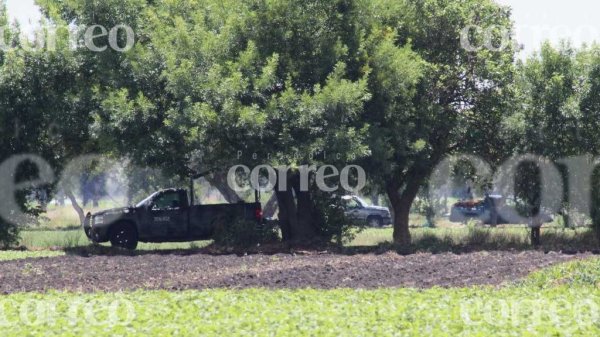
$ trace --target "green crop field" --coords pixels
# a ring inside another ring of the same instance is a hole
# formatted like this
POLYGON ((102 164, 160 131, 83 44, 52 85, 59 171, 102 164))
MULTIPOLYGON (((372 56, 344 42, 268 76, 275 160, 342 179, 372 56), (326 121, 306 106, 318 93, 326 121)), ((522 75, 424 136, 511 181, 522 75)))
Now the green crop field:
POLYGON ((418 290, 414 289, 351 290, 343 289, 329 291, 311 290, 267 290, 263 289, 190 291, 181 292, 147 291, 116 293, 77 294, 73 293, 17 294, 0 297, 0 324, 4 336, 234 336, 534 336, 597 336, 600 332, 600 290, 596 284, 600 279, 600 259, 596 258, 582 262, 572 262, 535 273, 523 281, 497 289, 485 287, 418 290))

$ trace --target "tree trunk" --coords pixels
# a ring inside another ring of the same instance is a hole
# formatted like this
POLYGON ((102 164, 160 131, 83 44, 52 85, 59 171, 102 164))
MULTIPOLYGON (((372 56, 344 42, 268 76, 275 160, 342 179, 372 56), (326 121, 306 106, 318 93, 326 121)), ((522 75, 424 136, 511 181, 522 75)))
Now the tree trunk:
POLYGON ((85 214, 83 209, 79 204, 76 199, 73 193, 69 189, 65 188, 64 191, 65 194, 69 199, 73 208, 74 208, 80 220, 80 226, 84 226, 83 225, 85 221, 85 214))
POLYGON ((394 225, 393 238, 394 242, 402 247, 409 247, 411 244, 411 236, 409 226, 410 207, 405 207, 404 205, 400 205, 394 208, 394 225))
POLYGON ((399 186, 391 182, 386 188, 386 190, 393 212, 393 225, 394 229, 393 234, 393 238, 394 242, 402 247, 408 247, 411 243, 411 237, 409 227, 409 219, 410 207, 406 207, 403 202, 402 198, 399 191, 399 186))
POLYGON ((297 172, 288 174, 287 185, 281 192, 279 186, 276 186, 276 195, 279 208, 279 220, 282 232, 283 240, 290 242, 309 242, 317 239, 317 231, 314 225, 314 209, 309 191, 300 191, 300 177, 297 172))
POLYGON ((277 201, 277 197, 276 193, 273 193, 273 194, 263 208, 263 214, 265 218, 272 218, 277 210, 278 206, 277 201))
POLYGON ((227 180, 227 174, 222 172, 217 172, 210 176, 206 176, 205 178, 209 184, 216 188, 222 195, 228 203, 237 203, 243 201, 241 197, 228 185, 227 180))
POLYGON ((282 233, 282 241, 290 241, 294 239, 291 232, 291 222, 295 220, 296 209, 292 192, 290 189, 283 191, 277 191, 276 194, 277 198, 277 202, 279 206, 279 223, 282 233))
POLYGON ((411 236, 409 226, 410 209, 416 197, 422 182, 422 178, 415 176, 408 179, 405 187, 403 191, 400 191, 400 184, 396 183, 390 183, 385 187, 394 213, 394 231, 393 236, 394 242, 403 249, 408 249, 411 244, 411 236))
POLYGON ((306 191, 301 192, 296 192, 297 200, 297 219, 296 226, 292 226, 292 235, 294 240, 307 242, 314 240, 317 236, 317 232, 313 222, 315 211, 310 196, 310 192, 306 191))

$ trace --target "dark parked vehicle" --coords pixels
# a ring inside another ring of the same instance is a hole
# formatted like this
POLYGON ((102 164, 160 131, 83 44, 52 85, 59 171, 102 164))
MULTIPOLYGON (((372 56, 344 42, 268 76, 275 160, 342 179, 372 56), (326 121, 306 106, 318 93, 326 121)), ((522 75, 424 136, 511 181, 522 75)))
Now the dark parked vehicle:
POLYGON ((222 204, 212 205, 190 205, 187 191, 183 189, 168 189, 154 193, 135 206, 107 210, 93 214, 88 213, 83 226, 87 237, 94 242, 101 243, 110 241, 112 246, 130 249, 136 249, 138 242, 183 242, 210 239, 219 226, 226 226, 233 222, 242 220, 262 222, 262 210, 260 202, 250 203, 222 204))
MULTIPOLYGON (((455 204, 452 207, 449 220, 453 222, 464 222, 473 219, 479 220, 485 224, 497 225, 498 224, 519 224, 520 217, 516 216, 510 216, 515 214, 516 205, 508 205, 512 200, 503 197, 499 195, 488 195, 482 200, 476 200, 462 201, 455 204)), ((552 215, 543 213, 540 220, 544 223, 553 221, 552 215)))

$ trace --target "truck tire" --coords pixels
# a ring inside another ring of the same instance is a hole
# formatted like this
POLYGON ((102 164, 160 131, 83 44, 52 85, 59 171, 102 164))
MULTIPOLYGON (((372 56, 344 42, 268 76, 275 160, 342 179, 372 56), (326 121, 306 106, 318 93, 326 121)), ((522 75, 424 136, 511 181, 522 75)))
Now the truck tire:
POLYGON ((84 232, 86 236, 89 240, 93 241, 93 239, 91 233, 91 228, 87 227, 84 227, 84 232))
POLYGON ((136 250, 138 243, 138 234, 137 230, 133 224, 122 222, 116 224, 112 226, 109 232, 109 239, 111 243, 112 247, 118 248, 122 248, 130 250, 136 250))
POLYGON ((379 216, 369 216, 367 219, 367 225, 370 227, 382 227, 384 226, 383 221, 383 219, 379 216))
POLYGON ((541 227, 531 227, 531 244, 535 247, 539 247, 541 243, 541 238, 540 240, 541 234, 541 227))

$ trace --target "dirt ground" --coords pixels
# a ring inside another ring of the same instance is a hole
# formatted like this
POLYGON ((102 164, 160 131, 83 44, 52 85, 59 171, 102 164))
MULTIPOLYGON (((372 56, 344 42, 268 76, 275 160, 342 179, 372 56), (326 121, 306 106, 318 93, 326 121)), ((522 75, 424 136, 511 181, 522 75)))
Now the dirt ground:
POLYGON ((0 262, 0 293, 60 290, 89 292, 94 291, 114 291, 144 289, 156 289, 179 290, 189 289, 261 287, 272 288, 313 288, 326 289, 342 287, 347 288, 410 287, 426 288, 437 286, 448 287, 478 285, 497 285, 524 277, 534 270, 572 259, 587 256, 528 251, 524 252, 480 252, 457 255, 452 253, 436 254, 418 254, 403 256, 395 253, 355 255, 343 255, 312 253, 301 255, 280 254, 276 255, 250 255, 246 256, 197 254, 193 255, 170 254, 156 255, 150 254, 134 256, 98 256, 86 257, 70 255, 59 257, 0 262))

